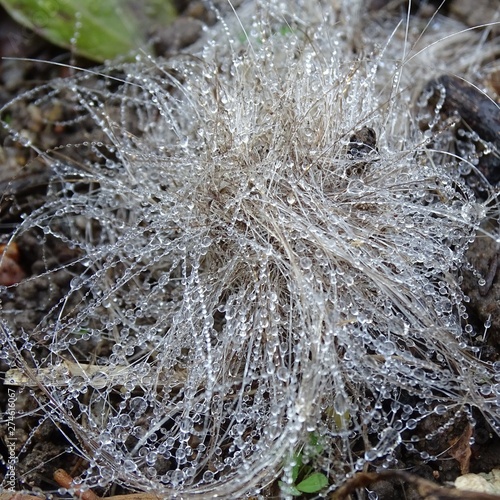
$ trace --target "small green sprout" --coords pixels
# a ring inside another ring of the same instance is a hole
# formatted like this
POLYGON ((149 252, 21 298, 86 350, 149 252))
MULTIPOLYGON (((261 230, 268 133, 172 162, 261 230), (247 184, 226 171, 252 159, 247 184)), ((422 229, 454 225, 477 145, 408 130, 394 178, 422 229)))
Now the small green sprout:
MULTIPOLYGON (((304 451, 293 453, 288 462, 289 464, 293 463, 291 471, 292 485, 287 484, 279 480, 279 485, 282 492, 287 495, 300 496, 304 493, 317 493, 323 489, 328 485, 328 479, 326 475, 320 472, 315 472, 313 467, 303 463, 304 451)), ((308 451, 308 457, 318 456, 323 451, 323 447, 319 442, 318 437, 315 433, 311 433, 308 451)))

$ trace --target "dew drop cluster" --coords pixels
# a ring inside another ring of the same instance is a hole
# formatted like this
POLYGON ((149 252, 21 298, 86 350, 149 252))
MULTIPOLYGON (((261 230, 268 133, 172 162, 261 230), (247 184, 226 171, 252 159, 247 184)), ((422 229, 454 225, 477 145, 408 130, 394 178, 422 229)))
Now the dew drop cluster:
MULTIPOLYGON (((39 153, 53 175, 46 203, 25 216, 11 238, 34 232, 43 246, 54 240, 65 242, 74 257, 41 272, 49 280, 61 269, 72 276, 66 294, 46 312, 34 331, 22 331, 14 315, 2 311, 1 354, 12 366, 37 375, 40 389, 33 388, 42 414, 63 427, 74 448, 90 465, 79 480, 88 487, 118 484, 167 496, 235 498, 257 492, 291 469, 285 457, 307 446, 313 433, 322 444, 322 454, 308 453, 318 470, 326 471, 332 489, 368 463, 390 467, 398 445, 421 454, 422 461, 431 458, 421 443, 435 437, 416 432, 424 419, 441 417, 440 433, 477 410, 499 431, 500 373, 498 365, 481 360, 471 346, 460 276, 466 253, 487 210, 461 178, 448 155, 428 151, 429 138, 410 113, 430 74, 443 70, 436 43, 422 76, 423 56, 411 58, 413 29, 404 48, 405 25, 372 23, 360 13, 361 2, 347 2, 337 9, 328 1, 246 2, 237 15, 229 11, 190 52, 159 61, 143 56, 135 62, 101 68, 101 77, 86 72, 52 82, 21 97, 41 105, 57 97, 67 106, 67 126, 82 127, 82 142, 39 153), (376 144, 368 146, 350 139, 366 126, 376 132, 376 144)), ((425 34, 432 41, 445 36, 430 26, 425 34)))

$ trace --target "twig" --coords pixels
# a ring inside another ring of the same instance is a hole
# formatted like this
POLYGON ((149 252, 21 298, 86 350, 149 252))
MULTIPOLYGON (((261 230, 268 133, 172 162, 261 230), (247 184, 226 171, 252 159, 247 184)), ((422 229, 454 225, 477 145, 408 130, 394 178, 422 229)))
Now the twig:
POLYGON ((460 489, 443 487, 422 478, 403 471, 386 471, 388 472, 374 473, 361 472, 357 474, 349 480, 341 487, 329 496, 327 500, 347 500, 350 495, 360 488, 364 488, 380 481, 394 479, 403 481, 416 486, 416 490, 423 500, 499 500, 499 496, 486 493, 466 491, 460 489))

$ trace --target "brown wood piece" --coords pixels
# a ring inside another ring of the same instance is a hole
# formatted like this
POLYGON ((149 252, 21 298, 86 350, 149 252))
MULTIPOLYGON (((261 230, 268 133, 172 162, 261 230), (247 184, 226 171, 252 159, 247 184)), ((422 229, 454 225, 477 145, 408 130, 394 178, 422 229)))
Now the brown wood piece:
POLYGON ((78 487, 73 484, 73 478, 63 469, 57 469, 53 475, 54 480, 62 487, 68 489, 74 489, 76 497, 82 500, 100 500, 100 497, 90 490, 81 491, 78 487))
POLYGON ((3 492, 1 493, 0 494, 0 500, 43 500, 45 497, 34 496, 17 492, 3 492))
POLYGON ((378 473, 374 473, 362 472, 355 475, 329 496, 327 500, 348 500, 350 495, 360 488, 365 488, 380 481, 391 480, 398 480, 415 485, 418 493, 423 500, 498 500, 499 496, 486 493, 466 491, 454 488, 447 488, 406 472, 397 470, 378 473))

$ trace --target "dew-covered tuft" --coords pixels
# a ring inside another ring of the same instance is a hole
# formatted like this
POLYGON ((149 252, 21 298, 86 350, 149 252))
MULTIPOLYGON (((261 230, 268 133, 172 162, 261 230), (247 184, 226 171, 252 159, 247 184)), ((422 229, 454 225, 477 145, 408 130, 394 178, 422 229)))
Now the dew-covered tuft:
MULTIPOLYGON (((27 331, 18 324, 18 311, 2 311, 2 357, 23 373, 37 403, 37 416, 58 423, 75 452, 89 461, 80 481, 89 488, 119 484, 169 497, 232 498, 254 494, 278 478, 291 485, 292 452, 301 450, 334 488, 368 463, 391 468, 398 445, 421 454, 421 461, 431 458, 423 445, 464 418, 472 423, 477 411, 498 431, 500 392, 498 364, 479 360, 459 281, 466 251, 492 204, 479 200, 457 173, 458 156, 440 150, 434 127, 423 131, 413 114, 427 81, 463 59, 462 52, 484 42, 472 32, 447 40, 442 28, 374 21, 362 15, 360 2, 348 2, 336 11, 329 2, 245 2, 237 16, 230 11, 187 52, 163 61, 141 56, 134 63, 102 68, 99 75, 83 71, 68 79, 56 80, 19 98, 42 107, 56 98, 67 108, 64 125, 81 128, 82 142, 40 152, 38 160, 52 171, 46 203, 27 214, 12 233, 12 242, 33 234, 46 251, 46 268, 39 273, 49 282, 63 272, 68 276, 66 294, 49 305, 35 329, 27 331), (54 241, 64 242, 71 257, 54 261, 48 254, 54 241), (438 421, 436 431, 416 432, 428 417, 438 421), (322 448, 309 451, 312 434, 322 448)), ((22 140, 11 123, 2 121, 15 140, 22 140)), ((16 294, 16 285, 2 290, 6 297, 16 294)), ((427 123, 440 115, 430 110, 427 123)), ((28 276, 20 287, 38 278, 28 276)))

